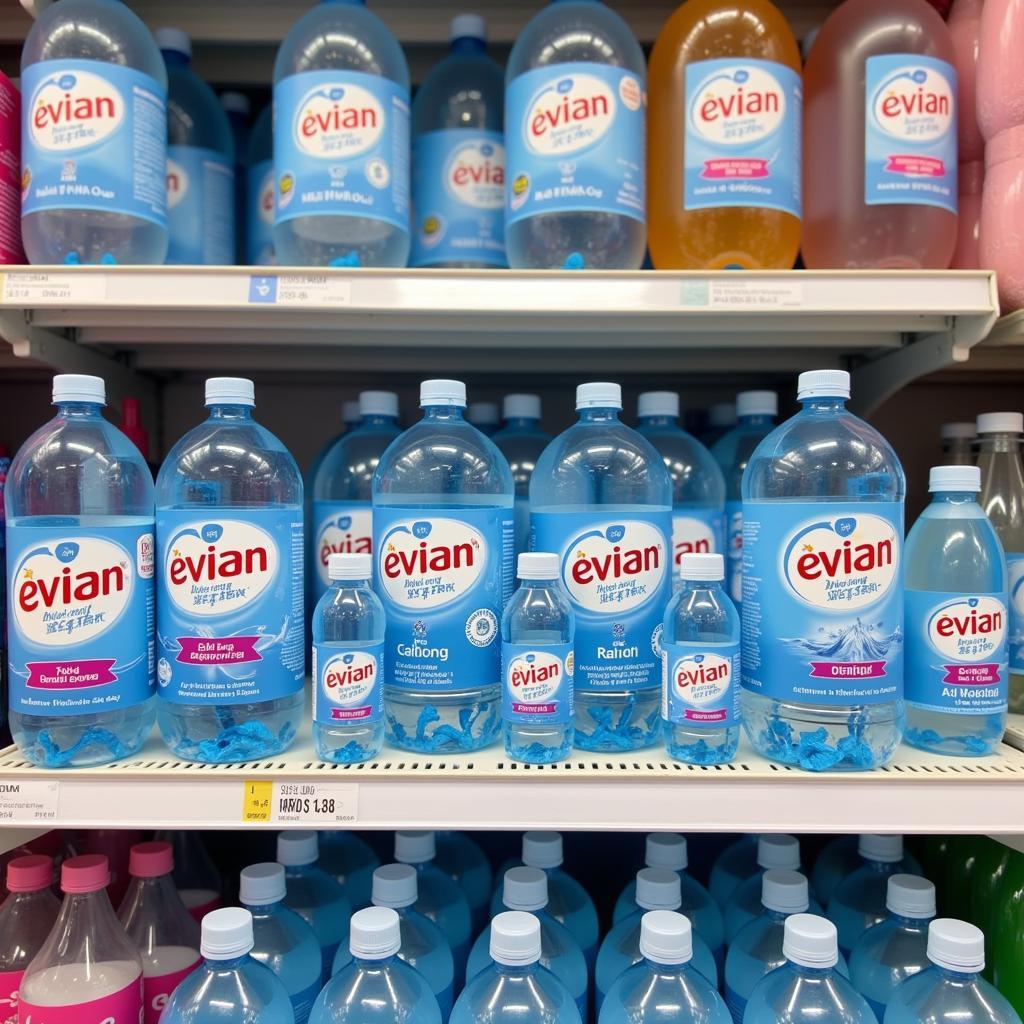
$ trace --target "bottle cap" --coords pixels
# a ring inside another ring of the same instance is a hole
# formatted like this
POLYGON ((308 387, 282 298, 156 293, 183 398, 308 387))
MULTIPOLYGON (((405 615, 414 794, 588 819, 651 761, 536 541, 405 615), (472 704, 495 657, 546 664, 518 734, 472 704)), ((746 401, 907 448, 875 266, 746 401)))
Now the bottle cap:
POLYGON ((557 832, 545 831, 529 831, 523 834, 522 851, 522 860, 525 865, 546 870, 559 867, 563 862, 563 843, 561 834, 557 832))
POLYGON ((1024 414, 1016 412, 993 412, 980 414, 977 418, 976 425, 977 434, 998 433, 1013 433, 1017 434, 1024 433, 1024 414))
POLYGON ((932 467, 929 473, 929 492, 979 492, 981 488, 981 475, 979 467, 970 465, 945 465, 932 467))
POLYGON ((799 913, 788 917, 784 924, 783 954, 787 960, 799 965, 811 968, 821 968, 835 966, 838 962, 838 938, 836 926, 828 919, 813 914, 799 913))
POLYGON ((154 841, 135 844, 130 848, 129 865, 129 874, 134 877, 141 878, 151 878, 160 877, 170 874, 173 870, 174 864, 172 848, 170 843, 165 841, 154 841))
POLYGON ((94 892, 104 889, 109 883, 110 877, 108 857, 98 854, 90 854, 70 858, 64 861, 61 867, 61 889, 67 894, 81 894, 94 892))
POLYGON ((539 396, 532 394, 509 394, 504 397, 503 404, 503 414, 505 419, 523 418, 541 420, 541 400, 539 396))
POLYGON ((517 568, 517 574, 520 579, 527 580, 554 580, 559 578, 559 557, 556 553, 544 552, 525 552, 518 555, 517 568))
POLYGON ((266 906, 282 901, 286 894, 285 868, 280 863, 264 862, 247 867, 241 872, 239 894, 241 902, 247 906, 266 906))
POLYGON ((668 965, 688 963, 693 957, 692 926, 688 918, 681 913, 665 910, 653 910, 642 915, 639 948, 641 955, 654 962, 668 965))
POLYGON ((434 860, 436 854, 435 833, 431 831, 422 831, 403 830, 395 832, 395 860, 401 863, 412 864, 424 863, 434 860))
POLYGON ((637 414, 639 418, 658 416, 678 418, 680 411, 680 402, 678 393, 666 391, 654 391, 641 393, 638 398, 637 414))
POLYGON ((249 98, 243 93, 231 89, 220 94, 220 99, 221 105, 225 112, 238 114, 244 117, 248 117, 251 112, 251 106, 249 98))
POLYGON ((369 960, 385 959, 396 954, 401 946, 400 919, 395 910, 389 907, 373 906, 358 911, 350 918, 350 951, 353 957, 369 960))
POLYGON ((170 51, 180 53, 191 60, 192 54, 192 45, 188 34, 181 29, 170 27, 165 27, 155 30, 153 37, 160 51, 170 51))
POLYGON ((455 406, 463 408, 466 406, 466 385, 460 381, 440 379, 422 381, 420 388, 420 407, 435 406, 455 406))
POLYGON ((850 375, 846 370, 809 370, 800 374, 798 380, 798 401, 818 397, 833 397, 850 398, 850 375))
POLYGON ((467 419, 474 425, 491 427, 497 425, 500 421, 499 412, 497 404, 492 402, 476 402, 470 404, 467 411, 467 419))
POLYGON ((586 383, 578 386, 576 392, 576 409, 593 408, 609 408, 622 409, 622 401, 621 386, 615 383, 599 382, 597 383, 586 383))
POLYGON ((378 867, 374 872, 372 878, 372 901, 374 905, 397 909, 413 905, 418 900, 418 880, 416 870, 412 865, 394 863, 378 867))
POLYGON ((759 415, 776 416, 778 411, 778 396, 776 392, 767 390, 752 390, 738 393, 736 399, 736 412, 738 417, 759 415))
POLYGON ((399 413, 399 402, 397 393, 386 391, 369 390, 360 392, 359 396, 358 405, 360 416, 383 416, 397 418, 399 413))
POLYGON ((674 871, 684 871, 688 866, 688 851, 686 838, 680 834, 670 833, 653 833, 646 836, 645 851, 645 866, 652 868, 662 868, 674 871))
POLYGON ((724 580, 724 559, 722 554, 685 554, 680 557, 679 573, 681 580, 704 581, 719 581, 724 580))
POLYGON ((489 953, 493 961, 510 966, 524 966, 538 961, 541 954, 541 940, 540 921, 532 914, 520 911, 507 911, 496 915, 491 924, 489 953))
POLYGON ((757 860, 758 866, 764 869, 780 868, 796 871, 800 866, 800 852, 798 840, 792 836, 786 835, 765 834, 758 837, 757 860))
POLYGON ((483 16, 465 13, 457 15, 451 20, 449 38, 452 42, 461 38, 471 38, 486 41, 486 22, 483 16))
POLYGON ((205 386, 205 406, 226 404, 255 406, 254 385, 252 381, 244 378, 226 377, 216 377, 207 379, 205 386))
POLYGON ((929 926, 926 952, 929 960, 936 965, 955 972, 976 973, 982 971, 985 965, 984 946, 984 936, 981 930, 969 923, 949 918, 934 919, 929 926))
POLYGON ((713 404, 708 411, 708 421, 711 426, 719 428, 733 426, 736 422, 737 416, 735 404, 730 402, 713 404))
POLYGON ((808 881, 804 875, 796 871, 785 869, 769 869, 762 877, 762 905, 769 910, 787 915, 806 912, 809 906, 809 892, 808 881))
POLYGON ((11 893, 32 892, 48 888, 53 883, 54 863, 52 858, 41 854, 32 854, 15 857, 8 864, 6 874, 6 886, 11 893))
POLYGON ((636 878, 636 892, 635 899, 638 906, 645 910, 677 910, 681 905, 681 881, 677 872, 662 868, 645 868, 638 871, 636 878))
POLYGON ((548 891, 547 876, 543 870, 533 867, 521 866, 506 870, 503 881, 503 904, 510 910, 533 912, 543 909, 548 904, 548 891))
POLYGON ((316 863, 319 855, 317 833, 311 830, 301 830, 292 832, 282 832, 278 834, 276 852, 277 862, 286 867, 297 867, 316 863))
POLYGON ((899 835, 882 835, 864 834, 859 837, 858 846, 858 855, 866 860, 885 863, 896 863, 903 859, 903 837, 899 835))
POLYGON ((892 913, 906 918, 923 919, 934 918, 936 913, 936 890, 933 883, 922 877, 906 874, 893 874, 887 880, 886 908, 892 913))
POLYGON ((975 439, 977 432, 976 423, 972 422, 949 422, 941 425, 940 432, 940 437, 942 440, 965 439, 975 439))
POLYGON ((361 415, 359 402, 354 400, 349 400, 342 403, 342 420, 344 424, 355 425, 359 423, 361 419, 361 415))
POLYGON ((330 580, 355 580, 370 579, 372 575, 372 556, 368 554, 342 553, 331 553, 328 559, 328 576, 330 580))
POLYGON ((56 404, 80 402, 106 405, 105 384, 103 378, 97 376, 76 374, 60 374, 54 376, 52 387, 52 403, 56 404))
POLYGON ((243 908, 230 907, 215 910, 208 913, 203 917, 201 927, 201 954, 204 958, 214 960, 229 960, 249 953, 254 946, 253 921, 251 913, 243 908))

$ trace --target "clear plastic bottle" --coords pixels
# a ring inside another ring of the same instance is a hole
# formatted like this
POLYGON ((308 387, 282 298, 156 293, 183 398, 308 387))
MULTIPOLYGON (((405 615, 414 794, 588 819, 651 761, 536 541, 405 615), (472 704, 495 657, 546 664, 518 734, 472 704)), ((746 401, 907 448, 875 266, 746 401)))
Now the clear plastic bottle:
POLYGON ((219 94, 219 101, 228 118, 234 146, 234 200, 235 246, 234 262, 238 265, 244 265, 248 262, 246 254, 247 233, 246 187, 248 164, 247 158, 252 108, 248 95, 232 89, 219 94))
POLYGON ((170 993, 200 965, 200 927, 182 903, 172 878, 174 863, 171 845, 163 840, 136 844, 131 848, 129 870, 132 880, 118 910, 118 916, 127 934, 141 952, 144 978, 143 989, 144 1024, 158 1024, 170 993))
POLYGON ((380 865, 380 859, 369 844, 359 837, 347 831, 320 831, 320 866, 331 874, 343 885, 353 910, 358 910, 370 905, 374 870, 380 865))
POLYGON ((976 461, 975 448, 977 441, 976 422, 950 422, 942 424, 940 431, 940 435, 942 455, 942 463, 946 465, 974 465, 976 461))
MULTIPOLYGON (((672 483, 660 454, 646 437, 620 423, 621 389, 618 384, 592 383, 578 386, 575 400, 580 420, 550 443, 539 459, 530 484, 531 550, 558 552, 562 566, 562 577, 576 616, 575 743, 581 750, 622 751, 644 748, 657 740, 660 724, 660 640, 662 616, 671 591, 672 483)), ((585 6, 566 0, 551 9, 585 6)))
POLYGON ((705 446, 712 449, 719 439, 731 430, 737 424, 737 411, 735 402, 723 402, 711 405, 707 412, 707 424, 700 437, 705 446))
POLYGON ((759 837, 755 834, 749 834, 741 837, 725 849, 716 860, 711 870, 708 889, 711 896, 723 912, 734 892, 744 880, 759 873, 757 861, 758 843, 759 837))
POLYGON ((155 37, 167 67, 168 85, 168 165, 167 169, 169 246, 166 260, 168 264, 231 265, 235 256, 235 145, 228 117, 213 91, 191 68, 192 47, 187 33, 175 28, 157 29, 155 37))
POLYGON ((867 1000, 879 1021, 883 1020, 891 996, 899 983, 928 968, 927 946, 929 923, 936 915, 936 899, 935 886, 924 878, 901 874, 888 877, 886 906, 889 913, 886 919, 866 931, 855 944, 850 956, 850 978, 856 988, 867 1000))
POLYGON ((233 907, 212 911, 203 919, 201 945, 203 963, 173 991, 161 1020, 161 1024, 294 1024, 295 1018, 287 993, 280 979, 270 970, 249 955, 254 943, 252 915, 244 909, 233 907))
POLYGON ((302 551, 303 519, 302 480, 293 458, 275 436, 253 420, 254 388, 250 379, 210 378, 205 389, 209 418, 185 434, 167 455, 157 479, 158 637, 159 724, 166 744, 179 757, 210 763, 229 763, 280 754, 292 744, 304 712, 303 564, 302 551))
POLYGON ((341 884, 318 864, 318 834, 314 831, 300 830, 279 833, 277 840, 277 862, 285 868, 286 893, 284 899, 285 906, 299 914, 312 928, 322 950, 322 977, 329 977, 339 947, 348 945, 348 923, 352 913, 350 904, 341 884))
POLYGON ((372 555, 368 554, 331 554, 328 558, 328 573, 332 581, 331 588, 323 594, 314 611, 312 627, 313 639, 313 736, 318 757, 333 763, 350 764, 370 760, 379 754, 384 738, 383 694, 382 689, 385 627, 385 613, 380 601, 372 589, 372 555))
POLYGON ((410 267, 448 267, 481 268, 506 266, 504 232, 505 175, 504 104, 504 72, 486 52, 486 24, 482 16, 460 13, 450 22, 450 53, 425 75, 412 104, 412 197, 414 218, 410 267))
POLYGON ((843 879, 861 866, 862 860, 858 853, 859 837, 855 834, 838 836, 829 841, 816 858, 809 879, 812 893, 823 906, 827 905, 836 888, 843 879))
POLYGON ((295 1015, 295 1024, 306 1024, 322 984, 323 968, 320 944, 311 926, 297 913, 285 906, 286 890, 285 867, 276 863, 261 863, 245 868, 240 874, 239 900, 252 915, 254 942, 250 954, 253 959, 271 969, 284 985, 295 1015))
POLYGON ((465 385, 458 381, 429 380, 422 383, 419 396, 424 418, 395 440, 380 459, 373 485, 373 531, 377 562, 376 585, 387 614, 385 696, 387 741, 401 748, 424 754, 478 750, 490 744, 500 734, 500 616, 513 588, 513 483, 508 463, 491 441, 462 418, 466 400, 465 385))
POLYGON ((66 0, 41 11, 28 32, 21 56, 21 87, 23 99, 22 162, 25 188, 22 205, 22 237, 28 260, 34 264, 86 263, 163 264, 168 248, 166 173, 166 113, 167 75, 162 57, 148 29, 128 5, 117 0, 66 0), (69 121, 59 119, 64 98, 77 116, 69 121))
POLYGON ((559 555, 546 552, 524 552, 518 556, 519 587, 506 606, 502 618, 503 733, 506 754, 511 759, 528 763, 545 764, 563 760, 570 755, 573 743, 573 686, 575 618, 569 599, 560 583, 559 555))
POLYGON ((273 155, 273 104, 268 104, 257 118, 250 135, 247 158, 246 181, 246 220, 245 233, 247 262, 254 266, 267 266, 277 264, 273 233, 276 200, 273 155))
POLYGON ((164 830, 157 833, 155 838, 171 843, 174 867, 173 877, 180 899, 196 922, 201 923, 206 914, 220 907, 223 882, 204 845, 201 833, 190 830, 164 830))
POLYGON ((488 858, 479 845, 469 836, 461 832, 451 830, 435 831, 435 855, 434 864, 457 883, 467 898, 472 916, 474 933, 483 928, 489 917, 489 906, 493 884, 493 875, 488 858))
POLYGON ((278 50, 274 70, 274 165, 277 182, 274 243, 278 261, 285 266, 327 266, 405 267, 409 252, 409 103, 410 87, 408 66, 401 47, 380 17, 365 8, 365 0, 324 0, 296 21, 278 50))
POLYGON ((596 0, 555 0, 528 22, 514 44, 506 70, 506 242, 509 265, 517 269, 639 269, 643 260, 646 240, 645 115, 646 64, 640 45, 621 16, 596 0))
POLYGON ((156 713, 153 659, 154 583, 154 490, 149 468, 135 445, 100 414, 106 397, 102 378, 59 374, 52 383, 57 415, 28 438, 14 458, 5 484, 6 554, 10 584, 8 639, 10 728, 22 754, 35 765, 52 768, 95 766, 135 754, 147 739, 156 713), (47 631, 51 619, 66 622, 57 635, 47 631))
POLYGON ((905 577, 906 651, 905 696, 907 707, 906 743, 934 753, 980 756, 994 752, 1001 741, 1007 721, 1008 677, 1007 645, 1008 621, 1006 564, 998 536, 976 499, 981 486, 980 470, 974 466, 939 466, 930 470, 929 489, 933 497, 907 536, 905 577))
POLYGON ((466 418, 469 423, 482 433, 489 437, 496 432, 500 424, 499 408, 496 402, 474 402, 467 407, 466 418))
POLYGON ((743 728, 757 750, 767 758, 813 771, 862 771, 888 763, 899 743, 904 729, 902 548, 905 476, 894 450, 875 429, 846 410, 851 381, 846 371, 820 370, 801 373, 797 392, 803 410, 770 433, 755 449, 743 478, 744 528, 742 632, 743 728))

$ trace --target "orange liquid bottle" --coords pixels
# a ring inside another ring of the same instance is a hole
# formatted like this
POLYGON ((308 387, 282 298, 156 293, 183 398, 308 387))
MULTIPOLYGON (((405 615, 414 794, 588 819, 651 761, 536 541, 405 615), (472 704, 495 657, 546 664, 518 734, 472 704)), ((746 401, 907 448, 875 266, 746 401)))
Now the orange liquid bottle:
POLYGON ((799 48, 782 14, 769 0, 687 0, 670 18, 659 35, 649 60, 648 163, 649 250, 657 269, 790 269, 795 262, 800 242, 800 149, 802 88, 799 48))

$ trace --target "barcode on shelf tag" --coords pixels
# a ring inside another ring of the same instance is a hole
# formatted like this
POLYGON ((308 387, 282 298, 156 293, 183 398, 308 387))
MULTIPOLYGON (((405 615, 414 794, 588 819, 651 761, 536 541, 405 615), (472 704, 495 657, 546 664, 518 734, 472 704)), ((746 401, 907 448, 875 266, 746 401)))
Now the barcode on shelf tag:
POLYGON ((279 823, 299 823, 350 824, 358 821, 358 785, 314 782, 274 783, 273 821, 279 823))
POLYGON ((16 824, 57 820, 58 815, 60 794, 60 783, 56 781, 27 781, 11 781, 0 783, 0 822, 16 824))
POLYGON ((249 303, 254 305, 301 306, 345 306, 351 303, 351 281, 331 274, 309 274, 287 275, 250 276, 249 303))
POLYGON ((105 274, 92 274, 29 272, 0 273, 0 302, 19 305, 26 304, 55 305, 85 302, 103 302, 107 297, 107 279, 105 274))

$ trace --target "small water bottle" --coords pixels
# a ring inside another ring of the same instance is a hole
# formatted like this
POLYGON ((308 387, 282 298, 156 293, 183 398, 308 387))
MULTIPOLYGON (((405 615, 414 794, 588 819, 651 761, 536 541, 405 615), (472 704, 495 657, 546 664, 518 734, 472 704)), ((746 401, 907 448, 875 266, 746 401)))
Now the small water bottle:
POLYGON ((521 584, 505 608, 502 618, 503 731, 506 754, 514 760, 537 764, 545 764, 563 760, 570 755, 574 736, 573 719, 574 708, 573 685, 575 616, 567 595, 561 586, 558 554, 532 551, 518 555, 518 574, 521 584))
POLYGON ((318 758, 335 763, 350 764, 370 760, 379 753, 384 740, 383 675, 385 611, 371 584, 373 557, 369 554, 330 554, 328 569, 331 585, 318 602, 313 617, 313 733, 318 758))
POLYGON ((25 971, 48 937, 60 912, 60 902, 53 893, 54 863, 52 857, 35 854, 16 857, 7 864, 6 887, 9 894, 0 906, 0 1019, 10 1024, 16 1024, 21 983, 25 971))
POLYGON ((685 554, 679 562, 681 586, 666 608, 662 640, 663 685, 662 726, 666 750, 674 760, 692 764, 721 764, 734 760, 740 736, 740 618, 724 587, 724 557, 720 554, 685 554))
POLYGON ((319 865, 342 884, 353 910, 358 910, 370 905, 372 890, 372 880, 375 869, 380 866, 380 859, 371 846, 358 836, 346 831, 319 831, 320 843, 319 865))
POLYGON ((724 850, 712 866, 709 882, 709 893, 723 912, 735 890, 748 878, 759 873, 757 862, 758 838, 757 834, 748 834, 738 839, 724 850))
POLYGON ((452 830, 435 831, 435 843, 436 853, 434 863, 457 883, 467 898, 472 916, 474 932, 479 931, 488 920, 488 911, 493 883, 493 875, 488 858, 478 843, 465 833, 452 830))
POLYGON ((975 465, 975 447, 977 440, 976 422, 949 422, 941 425, 940 430, 940 436, 942 455, 942 463, 946 465, 975 465))

